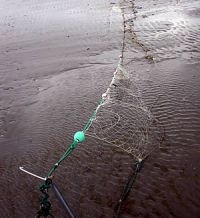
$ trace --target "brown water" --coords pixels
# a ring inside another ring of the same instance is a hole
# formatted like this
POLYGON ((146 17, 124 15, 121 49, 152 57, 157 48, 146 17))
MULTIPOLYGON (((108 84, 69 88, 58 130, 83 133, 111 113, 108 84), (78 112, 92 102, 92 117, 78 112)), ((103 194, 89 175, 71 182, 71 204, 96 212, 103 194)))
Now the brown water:
MULTIPOLYGON (((0 211, 1 217, 34 217, 39 205, 38 180, 18 171, 18 167, 23 166, 44 177, 51 165, 56 162, 72 139, 74 132, 82 128, 96 107, 101 96, 109 84, 118 62, 118 57, 121 52, 121 44, 123 37, 123 12, 125 20, 125 44, 124 61, 126 69, 137 81, 143 100, 165 129, 165 141, 163 145, 152 153, 136 182, 134 187, 122 210, 122 217, 200 217, 199 203, 200 199, 199 177, 200 169, 200 90, 199 61, 200 39, 199 35, 200 27, 200 1, 134 1, 109 2, 102 0, 78 2, 61 0, 57 1, 7 1, 1 0, 0 9, 0 91, 0 142, 1 150, 0 211)), ((62 164, 55 176, 55 180, 78 217, 113 217, 113 211, 134 161, 132 157, 125 153, 117 150, 103 142, 88 138, 85 143, 79 146, 74 152, 71 157, 62 164)), ((66 217, 63 211, 56 199, 52 196, 54 217, 66 217)))

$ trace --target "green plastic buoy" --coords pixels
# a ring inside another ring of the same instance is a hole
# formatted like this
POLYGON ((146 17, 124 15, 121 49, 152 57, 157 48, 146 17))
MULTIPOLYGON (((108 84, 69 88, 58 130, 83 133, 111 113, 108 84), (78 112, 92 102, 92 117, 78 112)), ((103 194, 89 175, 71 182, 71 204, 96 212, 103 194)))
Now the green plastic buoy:
POLYGON ((74 141, 79 142, 83 142, 85 139, 85 135, 83 131, 79 131, 75 133, 74 136, 74 141))

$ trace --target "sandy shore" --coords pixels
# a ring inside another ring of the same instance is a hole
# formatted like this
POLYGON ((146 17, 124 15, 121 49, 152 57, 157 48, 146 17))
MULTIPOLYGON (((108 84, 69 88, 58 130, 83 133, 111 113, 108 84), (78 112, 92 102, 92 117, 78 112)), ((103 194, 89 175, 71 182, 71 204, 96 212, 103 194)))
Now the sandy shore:
MULTIPOLYGON (((198 1, 141 1, 108 1, 100 0, 79 2, 67 1, 17 1, 10 1, 0 0, 0 130, 1 163, 0 167, 1 177, 0 183, 1 189, 0 211, 3 217, 34 217, 39 205, 38 181, 27 176, 18 171, 18 166, 23 166, 43 176, 54 162, 58 159, 72 139, 74 132, 82 128, 97 105, 99 100, 109 84, 122 51, 124 66, 139 88, 144 102, 151 112, 165 129, 164 145, 152 154, 137 180, 135 186, 122 210, 122 217, 198 217, 200 192, 199 186, 200 178, 199 151, 200 139, 199 135, 200 123, 200 92, 199 59, 200 41, 199 32, 200 28, 199 15, 200 6, 198 1)), ((107 145, 93 139, 90 139, 76 150, 61 168, 55 179, 78 217, 113 217, 115 207, 123 186, 129 173, 133 159, 125 153, 117 152, 107 145)), ((53 203, 53 214, 57 217, 66 217, 56 199, 52 198, 53 203)))

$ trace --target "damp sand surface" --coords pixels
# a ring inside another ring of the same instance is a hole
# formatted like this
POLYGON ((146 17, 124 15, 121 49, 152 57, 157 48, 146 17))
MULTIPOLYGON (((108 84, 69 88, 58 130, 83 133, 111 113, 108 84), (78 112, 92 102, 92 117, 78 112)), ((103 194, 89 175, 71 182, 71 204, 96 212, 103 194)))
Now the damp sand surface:
MULTIPOLYGON (((165 136, 163 145, 152 153, 145 165, 122 209, 122 217, 198 217, 200 213, 199 207, 200 191, 200 164, 200 87, 199 63, 200 39, 199 35, 200 27, 200 3, 196 1, 140 1, 128 2, 106 1, 102 0, 78 2, 68 1, 28 1, 7 1, 1 0, 0 13, 0 137, 0 170, 1 174, 0 185, 0 211, 2 217, 34 217, 39 207, 38 180, 19 172, 18 167, 23 166, 42 176, 46 175, 51 165, 55 163, 72 140, 75 131, 82 129, 96 107, 101 96, 109 84, 118 62, 118 57, 121 53, 123 34, 123 20, 120 13, 124 14, 126 28, 124 54, 124 64, 126 69, 135 80, 140 89, 144 102, 165 129, 165 136)), ((102 142, 89 137, 84 144, 78 146, 70 158, 60 167, 55 175, 55 180, 78 217, 113 217, 113 212, 134 160, 127 153, 121 152, 102 142)), ((52 195, 53 213, 56 217, 66 217, 59 203, 52 195)))

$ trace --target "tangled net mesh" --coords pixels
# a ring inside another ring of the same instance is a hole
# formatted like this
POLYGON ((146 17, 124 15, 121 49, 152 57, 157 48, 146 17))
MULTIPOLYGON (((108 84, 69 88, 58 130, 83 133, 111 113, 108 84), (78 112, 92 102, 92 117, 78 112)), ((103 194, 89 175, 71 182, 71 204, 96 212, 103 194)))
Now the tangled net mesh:
POLYGON ((160 128, 157 121, 145 105, 141 97, 141 94, 136 82, 133 78, 131 78, 121 64, 119 64, 111 83, 105 94, 103 95, 104 101, 99 108, 96 115, 86 133, 87 135, 103 141, 121 149, 126 152, 130 154, 140 161, 146 158, 154 149, 158 147, 161 139, 161 133, 160 128))

